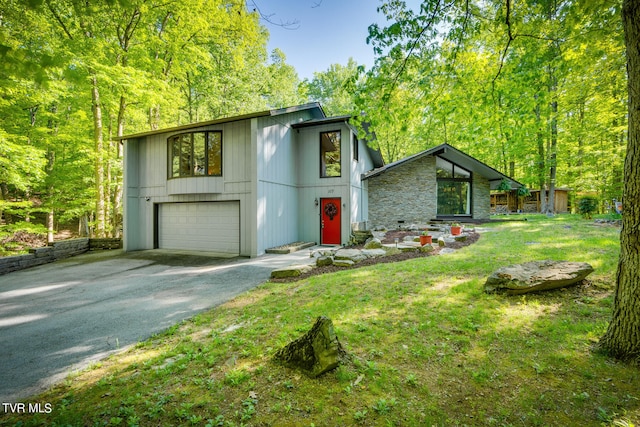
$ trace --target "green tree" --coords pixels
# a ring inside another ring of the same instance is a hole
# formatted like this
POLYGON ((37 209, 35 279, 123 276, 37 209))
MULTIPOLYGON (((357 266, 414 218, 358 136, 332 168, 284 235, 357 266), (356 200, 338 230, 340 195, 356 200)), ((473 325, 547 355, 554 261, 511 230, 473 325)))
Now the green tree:
POLYGON ((332 64, 325 72, 315 72, 311 80, 305 79, 301 85, 301 90, 309 100, 321 103, 327 114, 331 116, 336 115, 344 115, 353 113, 355 109, 355 97, 358 90, 358 86, 362 84, 362 69, 353 58, 349 58, 348 63, 344 66, 337 64, 332 64))
MULTIPOLYGON (((513 2, 509 0, 439 2, 423 1, 419 10, 412 11, 401 1, 387 1, 380 9, 392 23, 386 28, 371 26, 369 39, 380 56, 374 67, 368 74, 361 104, 365 110, 385 108, 390 112, 373 126, 379 138, 386 135, 381 131, 394 117, 393 110, 407 108, 392 102, 395 96, 412 105, 412 114, 402 113, 397 116, 403 125, 391 137, 402 141, 408 154, 445 142, 452 144, 533 188, 548 190, 561 186, 568 186, 579 192, 598 192, 601 201, 620 197, 623 148, 621 140, 626 122, 621 87, 625 82, 619 6, 615 1, 583 2, 574 0, 513 2)), ((394 142, 380 141, 381 145, 394 146, 394 142)), ((553 206, 544 206, 544 210, 553 211, 553 206)))
POLYGON ((4 151, 14 153, 9 143, 18 145, 25 154, 33 147, 44 161, 21 165, 25 172, 8 168, 4 176, 25 175, 28 185, 3 183, 4 194, 33 194, 45 202, 53 224, 53 214, 92 216, 96 235, 117 235, 121 218, 122 145, 113 141, 113 136, 264 109, 297 99, 295 70, 286 64, 284 56, 275 51, 269 64, 266 51, 267 30, 259 24, 259 13, 248 13, 242 0, 89 2, 74 0, 48 0, 28 3, 0 0, 0 90, 2 94, 0 128, 8 142, 4 151), (93 206, 79 206, 91 199, 93 206), (95 172, 89 176, 87 167, 95 172))

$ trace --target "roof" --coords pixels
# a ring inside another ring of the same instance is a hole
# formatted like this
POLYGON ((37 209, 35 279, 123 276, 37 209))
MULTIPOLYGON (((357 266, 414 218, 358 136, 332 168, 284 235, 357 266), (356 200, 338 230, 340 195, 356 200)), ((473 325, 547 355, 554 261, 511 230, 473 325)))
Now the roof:
MULTIPOLYGON (((336 116, 312 119, 293 124, 291 128, 298 129, 318 125, 348 122, 354 116, 348 115, 344 115, 340 116, 336 116)), ((376 139, 375 133, 369 131, 369 123, 365 122, 362 125, 365 131, 366 135, 363 139, 365 142, 367 150, 375 168, 379 168, 385 165, 380 151, 371 147, 367 141, 376 139)), ((351 127, 355 133, 355 129, 352 125, 351 127)))
POLYGON ((301 111, 317 109, 321 119, 327 117, 319 102, 310 103, 286 108, 268 110, 242 115, 234 116, 199 122, 168 128, 161 129, 114 137, 114 140, 121 140, 132 139, 159 134, 179 131, 219 124, 255 118, 274 116, 301 111))
POLYGON ((385 173, 390 170, 427 156, 437 156, 442 158, 461 167, 486 178, 490 183, 491 190, 497 188, 503 179, 510 181, 512 188, 524 187, 523 184, 505 175, 493 168, 459 150, 450 145, 445 143, 424 151, 373 170, 365 174, 362 179, 368 179, 385 173))
POLYGON ((313 126, 317 125, 337 123, 348 122, 352 116, 348 115, 344 115, 342 116, 338 116, 318 118, 303 121, 292 125, 293 128, 301 128, 313 126))

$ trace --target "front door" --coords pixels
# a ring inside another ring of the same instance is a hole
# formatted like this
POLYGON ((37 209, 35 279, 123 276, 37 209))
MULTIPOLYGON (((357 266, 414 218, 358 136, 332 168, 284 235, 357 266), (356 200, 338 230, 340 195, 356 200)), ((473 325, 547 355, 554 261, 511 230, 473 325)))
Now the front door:
POLYGON ((341 244, 341 198, 325 198, 321 200, 321 243, 326 245, 331 244, 341 244))

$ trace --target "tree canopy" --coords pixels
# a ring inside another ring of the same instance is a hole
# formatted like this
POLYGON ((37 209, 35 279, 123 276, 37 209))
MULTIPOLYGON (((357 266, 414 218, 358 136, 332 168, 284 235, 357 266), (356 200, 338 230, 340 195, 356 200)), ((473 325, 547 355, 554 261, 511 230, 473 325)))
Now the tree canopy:
POLYGON ((0 209, 9 209, 27 219, 36 209, 48 214, 50 228, 54 229, 54 219, 80 218, 95 235, 118 235, 121 222, 121 146, 112 140, 114 136, 299 103, 297 74, 280 51, 267 54, 268 30, 261 24, 258 12, 249 12, 242 0, 190 0, 174 2, 124 0, 100 2, 72 0, 46 0, 23 3, 10 0, 0 0, 0 181, 3 202, 0 209))
POLYGON ((121 221, 121 148, 113 136, 318 100, 330 115, 350 114, 369 123, 387 163, 445 142, 457 147, 532 188, 552 192, 560 186, 597 197, 601 203, 622 197, 627 118, 625 61, 620 0, 547 0, 424 0, 415 11, 402 0, 382 1, 378 11, 388 20, 387 26, 370 25, 368 42, 377 54, 374 66, 367 70, 352 60, 343 65, 335 64, 302 83, 281 50, 267 52, 268 31, 261 11, 240 0, 218 0, 170 2, 122 0, 89 3, 77 0, 43 0, 24 2, 0 0, 0 183, 2 198, 0 208, 24 218, 39 212, 49 215, 49 227, 54 229, 54 219, 79 218, 97 234, 118 235, 121 221))
POLYGON ((385 1, 379 9, 390 21, 387 27, 371 25, 369 40, 379 57, 369 72, 359 100, 359 109, 369 112, 386 159, 391 161, 444 142, 452 144, 533 188, 552 190, 559 186, 598 196, 603 201, 622 197, 622 164, 625 151, 626 121, 625 60, 619 1, 539 0, 450 1, 425 0, 415 12, 402 0, 385 1))

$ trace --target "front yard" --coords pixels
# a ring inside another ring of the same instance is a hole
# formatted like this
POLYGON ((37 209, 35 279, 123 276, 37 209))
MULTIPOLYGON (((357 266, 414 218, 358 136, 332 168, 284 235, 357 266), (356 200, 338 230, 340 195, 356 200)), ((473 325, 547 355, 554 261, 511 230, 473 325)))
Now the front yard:
POLYGON ((591 351, 593 345, 604 332, 611 312, 614 277, 619 249, 619 229, 567 215, 550 219, 540 216, 524 221, 486 224, 478 242, 446 255, 424 257, 313 276, 290 283, 269 282, 224 305, 200 315, 72 377, 49 392, 32 398, 32 402, 51 403, 51 414, 0 416, 0 425, 116 425, 285 426, 394 425, 398 426, 465 425, 473 426, 636 425, 640 422, 640 368, 619 363, 591 351), (494 269, 510 264, 545 259, 589 262, 596 270, 585 283, 571 288, 523 296, 488 295, 483 292, 484 281, 494 269), (348 363, 316 380, 270 362, 275 351, 305 332, 321 314, 332 318, 338 337, 351 357, 348 363))

